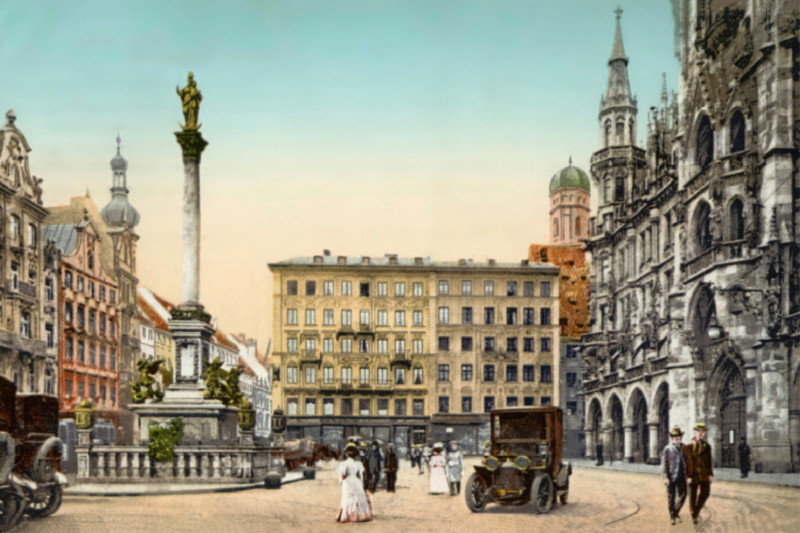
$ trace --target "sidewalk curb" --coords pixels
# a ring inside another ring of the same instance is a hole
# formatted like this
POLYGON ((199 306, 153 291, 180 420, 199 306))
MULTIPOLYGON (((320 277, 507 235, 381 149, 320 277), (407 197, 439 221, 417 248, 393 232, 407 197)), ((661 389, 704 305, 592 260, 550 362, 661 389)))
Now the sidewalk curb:
MULTIPOLYGON (((716 481, 719 482, 747 484, 751 484, 766 485, 776 487, 780 487, 800 489, 800 482, 793 484, 782 482, 774 482, 755 480, 745 481, 741 479, 727 479, 717 478, 716 481)), ((573 469, 588 469, 612 471, 654 475, 660 475, 660 472, 654 472, 614 467, 585 465, 572 464, 573 469)))
MULTIPOLYGON (((236 492, 253 489, 264 488, 264 482, 259 483, 255 483, 236 485, 226 485, 218 487, 213 487, 201 489, 151 491, 139 492, 70 492, 70 489, 66 489, 63 496, 64 498, 99 497, 127 497, 150 496, 187 495, 213 493, 221 493, 236 492)), ((302 476, 298 478, 282 481, 281 486, 305 480, 302 476)))

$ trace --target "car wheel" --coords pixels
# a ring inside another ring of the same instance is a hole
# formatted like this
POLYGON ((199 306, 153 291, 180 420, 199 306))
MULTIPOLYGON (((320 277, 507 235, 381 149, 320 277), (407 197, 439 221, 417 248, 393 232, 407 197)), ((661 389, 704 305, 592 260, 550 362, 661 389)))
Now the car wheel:
POLYGON ((568 502, 568 498, 569 492, 567 489, 559 498, 560 502, 562 505, 566 505, 568 502))
POLYGON ((548 475, 545 474, 535 477, 531 487, 531 502, 533 503, 535 511, 540 514, 546 513, 551 509, 553 498, 553 485, 552 481, 548 475))
POLYGON ((480 512, 484 510, 489 500, 489 488, 485 480, 480 476, 473 472, 468 479, 465 488, 465 498, 468 508, 473 512, 480 512))
POLYGON ((34 518, 40 518, 48 516, 54 513, 60 508, 62 501, 63 489, 59 486, 55 485, 51 485, 37 490, 30 495, 30 500, 26 509, 25 513, 34 518))
POLYGON ((22 516, 25 505, 25 499, 16 494, 13 490, 5 489, 0 489, 0 532, 10 531, 16 527, 22 516))
POLYGON ((282 481, 282 477, 278 474, 270 473, 265 478, 264 484, 266 489, 280 489, 282 481))
POLYGON ((63 451, 63 443, 58 437, 50 437, 40 446, 36 453, 31 470, 33 480, 39 483, 45 483, 55 481, 55 474, 57 470, 55 466, 63 451))

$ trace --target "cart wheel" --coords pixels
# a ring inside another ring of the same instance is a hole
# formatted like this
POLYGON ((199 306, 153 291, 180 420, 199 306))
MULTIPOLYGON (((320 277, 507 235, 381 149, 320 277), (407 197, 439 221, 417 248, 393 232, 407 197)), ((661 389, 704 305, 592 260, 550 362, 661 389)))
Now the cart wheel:
POLYGON ((532 484, 530 493, 531 495, 531 500, 537 513, 542 514, 547 513, 551 508, 553 500, 553 485, 552 481, 548 475, 544 474, 535 478, 532 484))
POLYGON ((566 505, 568 502, 568 498, 569 492, 568 490, 561 494, 559 498, 560 502, 562 505, 566 505))
POLYGON ((484 510, 489 500, 488 487, 484 479, 473 472, 468 479, 465 488, 465 498, 468 508, 473 512, 480 512, 484 510))
POLYGON ((30 500, 26 509, 25 513, 34 518, 40 518, 48 516, 54 513, 60 508, 62 502, 63 488, 57 485, 51 485, 37 490, 30 494, 30 500))

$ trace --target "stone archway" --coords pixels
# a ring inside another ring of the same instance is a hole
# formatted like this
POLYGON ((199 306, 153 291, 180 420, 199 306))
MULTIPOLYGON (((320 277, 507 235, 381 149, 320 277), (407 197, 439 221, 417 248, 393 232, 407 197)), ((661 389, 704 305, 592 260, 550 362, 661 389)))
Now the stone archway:
POLYGON ((637 388, 631 397, 628 408, 632 410, 631 417, 631 442, 630 459, 634 462, 646 462, 649 457, 649 431, 647 423, 648 415, 648 409, 645 397, 641 390, 637 388))
POLYGON ((733 362, 727 361, 722 370, 721 386, 719 390, 719 409, 721 452, 721 467, 739 467, 738 460, 737 447, 741 437, 746 437, 746 392, 743 379, 740 371, 733 362))
POLYGON ((656 398, 657 398, 655 407, 658 414, 657 437, 657 443, 656 450, 662 450, 668 444, 669 440, 670 423, 669 416, 669 387, 667 383, 663 383, 659 386, 656 398))
POLYGON ((624 425, 623 408, 622 403, 616 394, 613 394, 609 402, 608 416, 608 427, 610 431, 609 440, 609 448, 607 454, 611 459, 620 461, 624 459, 624 425))
POLYGON ((602 408, 599 400, 595 397, 589 404, 587 411, 586 442, 586 457, 592 457, 597 458, 597 444, 602 442, 602 408))

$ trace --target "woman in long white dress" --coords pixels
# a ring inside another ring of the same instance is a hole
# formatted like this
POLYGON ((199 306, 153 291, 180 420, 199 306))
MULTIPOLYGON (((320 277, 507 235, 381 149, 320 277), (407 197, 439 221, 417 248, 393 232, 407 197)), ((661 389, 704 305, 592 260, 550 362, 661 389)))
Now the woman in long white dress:
POLYGON ((429 492, 432 494, 442 494, 446 493, 450 490, 446 474, 446 459, 442 455, 443 443, 435 443, 433 450, 433 454, 430 461, 430 488, 429 492))
POLYGON ((357 447, 349 443, 345 450, 347 459, 339 465, 340 480, 342 488, 341 502, 337 519, 338 523, 371 521, 372 517, 371 505, 364 490, 363 481, 365 474, 363 464, 354 458, 358 455, 357 447))

